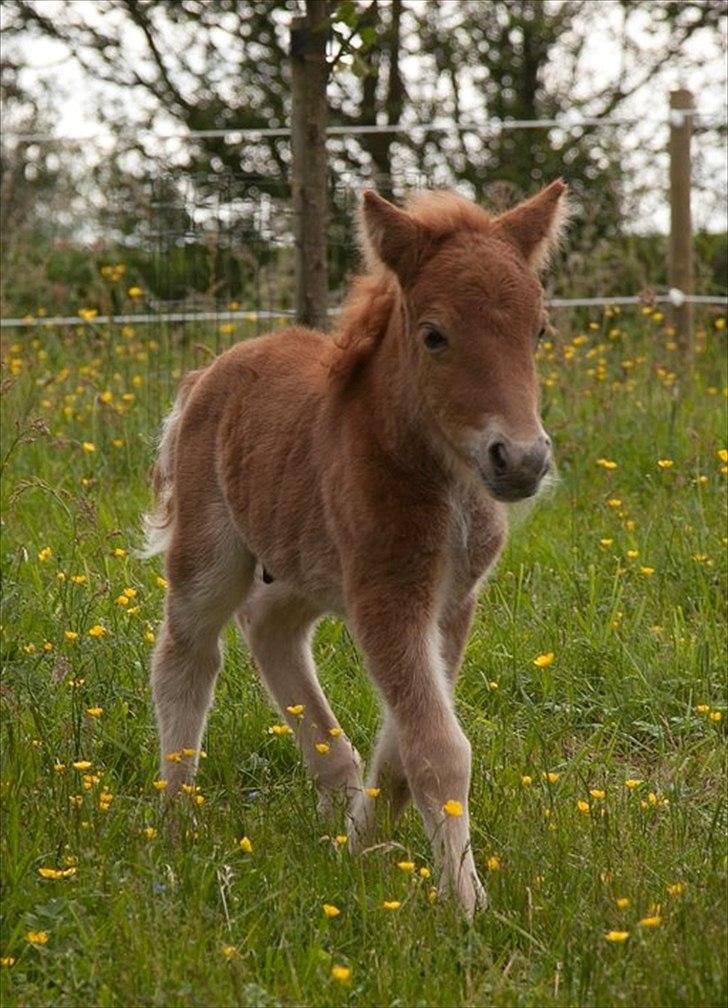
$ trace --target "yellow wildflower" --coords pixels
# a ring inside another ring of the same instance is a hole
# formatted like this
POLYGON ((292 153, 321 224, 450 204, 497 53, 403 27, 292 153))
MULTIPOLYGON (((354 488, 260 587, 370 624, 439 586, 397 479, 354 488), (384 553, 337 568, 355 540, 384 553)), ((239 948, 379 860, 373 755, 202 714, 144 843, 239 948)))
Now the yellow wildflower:
POLYGON ((71 577, 71 582, 76 585, 83 585, 87 583, 87 577, 84 575, 75 575, 71 577))
POLYGON ((206 797, 200 794, 196 794, 193 799, 194 803, 201 807, 206 801, 206 797))
POLYGON ((330 750, 329 744, 324 742, 319 742, 315 744, 315 748, 317 752, 323 755, 327 754, 330 750))
POLYGON ((239 846, 242 851, 246 853, 253 853, 253 845, 251 841, 248 836, 243 836, 239 842, 239 846))
POLYGON ((644 917, 639 922, 643 927, 650 928, 655 928, 660 926, 662 922, 662 918, 658 913, 653 915, 644 917))
POLYGON ((351 968, 340 965, 333 965, 331 972, 331 977, 341 983, 346 984, 350 983, 352 973, 351 968))
POLYGON ((717 451, 717 455, 720 461, 724 463, 728 463, 728 448, 723 448, 717 451))
POLYGON ((530 787, 533 782, 533 778, 529 775, 521 775, 521 784, 525 787, 530 787))
POLYGON ((28 942, 35 945, 45 945, 49 939, 49 934, 44 931, 29 931, 25 937, 28 942))
POLYGON ((605 937, 607 941, 615 943, 624 943, 629 937, 629 932, 627 931, 612 930, 606 933, 605 937))
POLYGON ((666 458, 657 460, 657 466, 664 470, 674 467, 674 460, 666 458))
POLYGON ((158 779, 153 782, 153 786, 156 790, 161 791, 166 789, 168 785, 167 779, 158 779))
POLYGON ((588 814, 590 811, 590 807, 589 803, 584 800, 578 800, 576 804, 578 811, 584 814, 588 814))
POLYGON ((52 549, 47 546, 41 549, 38 553, 38 557, 39 561, 44 562, 48 560, 52 555, 52 549))
POLYGON ((292 729, 288 725, 282 724, 277 724, 272 726, 268 729, 268 733, 280 736, 292 734, 292 729))
POLYGON ((397 863, 397 867, 403 871, 408 873, 412 873, 415 868, 415 863, 410 861, 402 861, 397 863))
POLYGON ((52 880, 57 880, 63 877, 63 872, 58 869, 43 867, 38 868, 38 873, 42 878, 52 880))
POLYGON ((622 500, 618 498, 611 498, 606 502, 610 508, 619 508, 622 504, 622 500))
POLYGON ((384 901, 382 905, 384 909, 391 910, 398 910, 401 906, 401 902, 396 900, 392 901, 384 901))
POLYGON ((624 909, 628 908, 630 904, 630 900, 626 897, 619 897, 615 899, 616 906, 620 909, 624 909))
POLYGON ((305 707, 303 704, 297 704, 286 707, 286 709, 289 714, 299 717, 303 714, 305 707))
POLYGON ((485 863, 487 870, 491 872, 495 872, 501 870, 502 866, 501 860, 497 855, 492 855, 487 858, 485 863))
POLYGON ((550 667, 554 663, 555 657, 554 652, 550 652, 538 655, 533 661, 533 664, 537 667, 542 669, 550 667))
POLYGON ((710 720, 716 723, 720 722, 723 716, 721 712, 716 710, 711 712, 709 715, 710 720))
POLYGON ((614 542, 614 538, 600 538, 600 545, 604 548, 608 548, 612 546, 614 542))
POLYGON ((56 762, 53 766, 53 770, 57 772, 62 772, 65 770, 66 766, 64 763, 56 762))
POLYGON ((143 835, 148 839, 154 839, 157 835, 157 829, 151 826, 147 826, 142 831, 143 835))
POLYGON ((72 763, 74 768, 80 771, 84 771, 90 769, 93 765, 91 761, 85 760, 79 760, 72 763))
POLYGON ((443 805, 442 810, 447 816, 459 817, 463 815, 463 807, 462 803, 454 799, 450 799, 443 805))
POLYGON ((322 908, 324 915, 328 918, 334 918, 340 915, 341 912, 339 908, 332 904, 324 903, 322 908))
POLYGON ((97 624, 88 629, 88 635, 95 638, 100 638, 106 635, 108 632, 106 628, 99 624, 97 624))
POLYGON ((167 580, 163 577, 159 576, 156 579, 156 583, 158 587, 164 590, 167 588, 168 584, 167 580))
POLYGON ((590 790, 590 794, 594 799, 599 800, 604 800, 606 796, 605 790, 601 789, 595 788, 590 790))
POLYGON ((625 780, 625 785, 628 789, 633 790, 637 788, 643 784, 643 780, 634 778, 630 778, 625 780))
POLYGON ((683 893, 685 888, 685 883, 680 882, 672 884, 666 886, 666 891, 671 897, 675 897, 679 896, 683 893))
POLYGON ((333 738, 337 738, 343 735, 343 729, 339 727, 332 727, 328 730, 328 734, 333 738))
POLYGON ((16 958, 12 956, 4 956, 0 958, 0 966, 7 968, 11 967, 16 963, 16 958))
POLYGON ((142 297, 144 292, 139 286, 133 286, 128 289, 127 293, 129 297, 133 299, 137 299, 142 297))
POLYGON ((654 567, 648 566, 640 566, 640 573, 646 576, 651 576, 655 571, 654 567))
POLYGON ((100 707, 91 707, 86 709, 86 714, 91 717, 98 717, 102 716, 104 708, 100 707))
POLYGON ((370 787, 366 789, 367 795, 372 798, 376 798, 381 794, 381 789, 377 787, 370 787))
POLYGON ((544 772, 543 776, 549 783, 554 784, 558 782, 560 778, 560 774, 556 772, 550 771, 548 772, 544 772))
POLYGON ((419 876, 424 879, 430 879, 431 875, 430 869, 424 866, 418 870, 419 876))
POLYGON ((82 447, 83 451, 90 454, 96 452, 96 447, 94 443, 90 442, 83 442, 82 447))
POLYGON ((182 757, 180 752, 171 752, 164 755, 165 761, 172 763, 181 763, 182 757))
POLYGON ((598 459, 596 464, 601 467, 607 470, 611 471, 617 469, 618 465, 615 461, 604 458, 598 459))
POLYGON ((113 551, 113 555, 117 557, 122 557, 126 556, 126 550, 120 547, 116 547, 113 551))

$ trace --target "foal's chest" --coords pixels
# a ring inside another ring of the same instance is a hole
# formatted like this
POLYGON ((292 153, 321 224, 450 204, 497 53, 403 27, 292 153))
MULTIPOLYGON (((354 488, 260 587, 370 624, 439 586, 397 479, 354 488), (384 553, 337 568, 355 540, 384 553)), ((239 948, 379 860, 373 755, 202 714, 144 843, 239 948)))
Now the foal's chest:
POLYGON ((505 543, 507 532, 506 507, 474 488, 466 490, 452 500, 450 531, 450 588, 459 594, 467 594, 487 573, 489 569, 496 561, 505 543))

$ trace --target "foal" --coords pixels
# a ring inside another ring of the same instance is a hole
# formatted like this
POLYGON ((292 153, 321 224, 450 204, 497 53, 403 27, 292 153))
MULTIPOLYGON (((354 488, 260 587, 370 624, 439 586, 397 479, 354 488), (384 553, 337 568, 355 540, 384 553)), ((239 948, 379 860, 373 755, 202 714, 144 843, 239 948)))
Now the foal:
POLYGON ((192 777, 220 663, 219 634, 235 613, 261 674, 296 737, 324 803, 339 789, 348 795, 352 844, 366 842, 383 802, 395 820, 412 796, 421 813, 446 885, 454 888, 468 917, 484 897, 470 846, 468 807, 471 749, 454 713, 452 693, 470 628, 479 586, 501 552, 507 531, 505 503, 534 495, 550 465, 550 443, 540 423, 533 354, 543 323, 542 292, 536 276, 556 240, 565 212, 565 186, 560 180, 498 218, 451 192, 419 193, 400 210, 371 191, 364 193, 362 232, 367 274, 354 282, 333 338, 304 328, 291 328, 238 344, 183 381, 174 408, 165 423, 154 478, 158 509, 148 520, 148 555, 165 551, 169 586, 163 623, 153 658, 153 691, 161 743, 162 771, 171 794, 192 777), (385 704, 385 716, 364 788, 359 756, 340 728, 318 683, 310 649, 314 626, 325 612, 347 620, 385 704))

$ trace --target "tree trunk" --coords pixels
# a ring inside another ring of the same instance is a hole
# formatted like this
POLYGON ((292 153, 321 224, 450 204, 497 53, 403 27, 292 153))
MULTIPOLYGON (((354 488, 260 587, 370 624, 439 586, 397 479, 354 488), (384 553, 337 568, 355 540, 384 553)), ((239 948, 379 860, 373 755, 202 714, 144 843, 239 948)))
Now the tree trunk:
POLYGON ((306 0, 306 14, 292 21, 291 34, 292 133, 292 186, 295 230, 296 316, 299 323, 321 329, 326 328, 328 287, 327 262, 327 168, 326 145, 327 103, 326 91, 328 75, 326 48, 330 29, 328 0, 306 0))

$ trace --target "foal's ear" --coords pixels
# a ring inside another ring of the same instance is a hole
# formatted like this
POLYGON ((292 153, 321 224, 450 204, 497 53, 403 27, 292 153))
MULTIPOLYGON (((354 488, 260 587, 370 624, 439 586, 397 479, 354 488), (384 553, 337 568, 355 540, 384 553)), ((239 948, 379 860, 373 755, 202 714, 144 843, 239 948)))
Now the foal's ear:
POLYGON ((424 235, 421 227, 409 214, 390 203, 372 190, 366 190, 363 195, 362 220, 362 234, 363 250, 369 266, 375 264, 372 260, 382 262, 396 273, 402 283, 406 285, 413 279, 417 271, 423 244, 424 235))
POLYGON ((557 245, 568 217, 567 185, 560 179, 553 182, 530 199, 519 204, 496 219, 495 230, 502 233, 508 240, 516 246, 527 261, 534 269, 539 270, 545 266, 551 253, 557 245))

